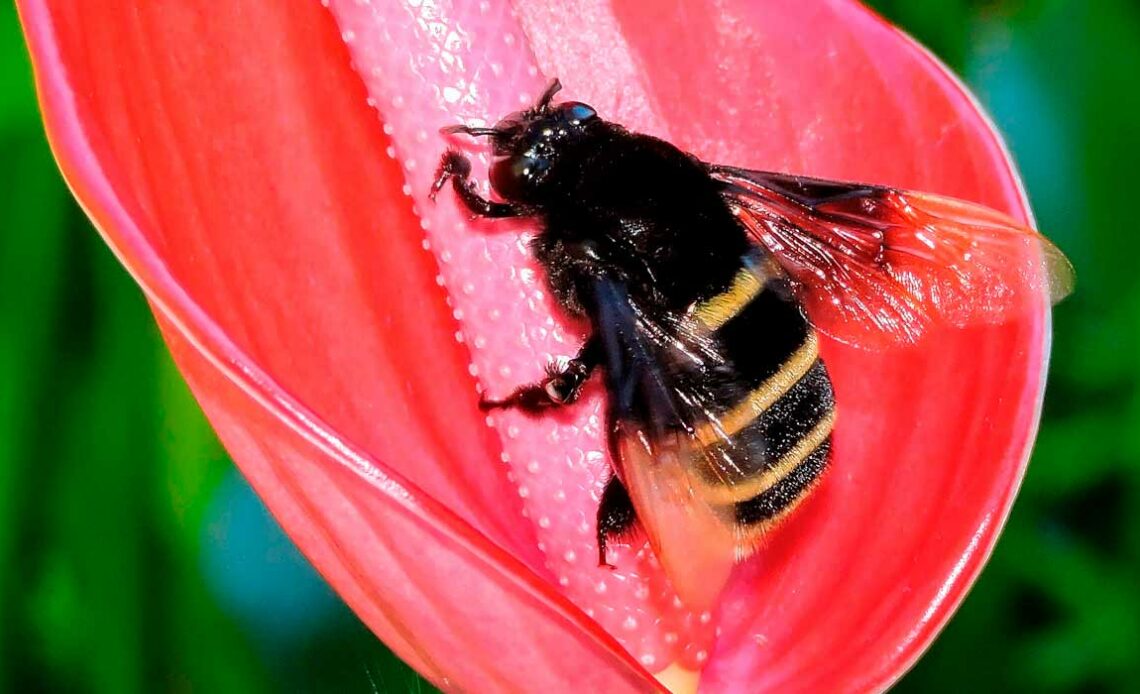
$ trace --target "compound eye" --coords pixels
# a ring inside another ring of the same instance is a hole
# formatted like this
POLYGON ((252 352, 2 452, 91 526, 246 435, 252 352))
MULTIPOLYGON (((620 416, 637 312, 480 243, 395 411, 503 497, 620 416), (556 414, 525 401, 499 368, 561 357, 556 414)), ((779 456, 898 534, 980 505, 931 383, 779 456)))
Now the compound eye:
POLYGON ((568 121, 576 125, 580 123, 585 122, 596 117, 598 113, 590 106, 580 102, 568 102, 560 105, 568 121))
POLYGON ((503 158, 496 161, 492 164, 489 174, 491 183, 496 192, 507 200, 522 201, 527 199, 545 172, 549 164, 547 158, 522 154, 503 158))

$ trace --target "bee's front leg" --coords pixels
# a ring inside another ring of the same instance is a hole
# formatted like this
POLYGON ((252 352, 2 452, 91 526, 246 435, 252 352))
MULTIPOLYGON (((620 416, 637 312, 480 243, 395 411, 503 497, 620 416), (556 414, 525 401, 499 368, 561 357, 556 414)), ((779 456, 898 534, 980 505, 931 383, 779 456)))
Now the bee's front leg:
POLYGON ((434 201, 438 193, 450 178, 454 189, 463 204, 476 216, 493 218, 526 216, 530 211, 524 206, 488 200, 482 197, 476 192, 474 183, 470 179, 471 163, 465 156, 454 150, 448 150, 441 159, 436 178, 429 194, 429 198, 434 201))
POLYGON ((530 413, 537 413, 550 408, 571 404, 577 400, 583 386, 602 358, 601 344, 597 338, 591 336, 575 358, 568 361, 564 367, 551 371, 548 377, 537 383, 522 386, 505 398, 497 400, 483 398, 480 402, 481 409, 485 410, 514 407, 530 413))

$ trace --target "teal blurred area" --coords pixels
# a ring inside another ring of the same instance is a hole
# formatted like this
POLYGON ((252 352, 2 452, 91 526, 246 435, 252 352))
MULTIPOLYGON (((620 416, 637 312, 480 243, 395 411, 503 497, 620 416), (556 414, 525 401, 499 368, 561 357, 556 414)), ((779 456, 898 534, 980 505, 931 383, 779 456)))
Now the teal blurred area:
MULTIPOLYGON (((381 646, 303 561, 231 465, 172 365, 141 295, 87 223, 59 177, 43 137, 15 10, 7 5, 0 12, 0 340, 0 692, 49 691, 104 692, 417 691, 429 689, 381 646)), ((1025 486, 992 560, 956 617, 917 667, 896 688, 903 692, 1133 692, 1140 688, 1140 273, 1132 269, 1140 250, 1132 204, 1140 152, 1140 8, 1134 0, 1064 1, 877 0, 873 5, 932 49, 969 83, 997 121, 1021 167, 1040 225, 1075 262, 1079 291, 1056 309, 1054 350, 1044 422, 1025 486)))

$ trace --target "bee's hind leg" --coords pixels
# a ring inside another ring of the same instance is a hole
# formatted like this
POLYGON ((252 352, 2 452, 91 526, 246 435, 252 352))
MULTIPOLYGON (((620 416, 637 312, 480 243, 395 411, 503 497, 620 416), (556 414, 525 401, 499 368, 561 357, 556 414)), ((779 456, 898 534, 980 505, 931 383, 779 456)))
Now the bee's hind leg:
POLYGON ((607 560, 607 545, 609 540, 627 537, 631 534, 637 523, 636 513, 628 493, 621 481, 615 475, 611 475, 603 491, 597 514, 597 541, 599 566, 614 568, 607 560))
POLYGON ((536 413, 547 409, 571 404, 577 400, 583 386, 602 358, 602 350, 599 340, 591 336, 586 342, 576 357, 568 361, 564 367, 551 370, 546 378, 537 383, 522 386, 505 398, 497 400, 484 398, 480 401, 480 409, 517 408, 525 412, 536 413))

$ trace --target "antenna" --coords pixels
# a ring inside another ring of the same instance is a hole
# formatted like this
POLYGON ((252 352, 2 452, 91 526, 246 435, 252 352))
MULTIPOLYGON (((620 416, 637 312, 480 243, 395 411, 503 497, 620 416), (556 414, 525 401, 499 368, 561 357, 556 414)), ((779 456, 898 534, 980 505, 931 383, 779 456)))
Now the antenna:
POLYGON ((546 110, 549 106, 555 94, 561 90, 562 86, 558 78, 555 78, 547 87, 540 98, 537 104, 537 109, 542 110, 546 110))
POLYGON ((451 125, 440 128, 440 132, 444 134, 465 134, 476 137, 481 136, 494 136, 500 132, 494 128, 478 127, 474 127, 463 125, 451 125))

